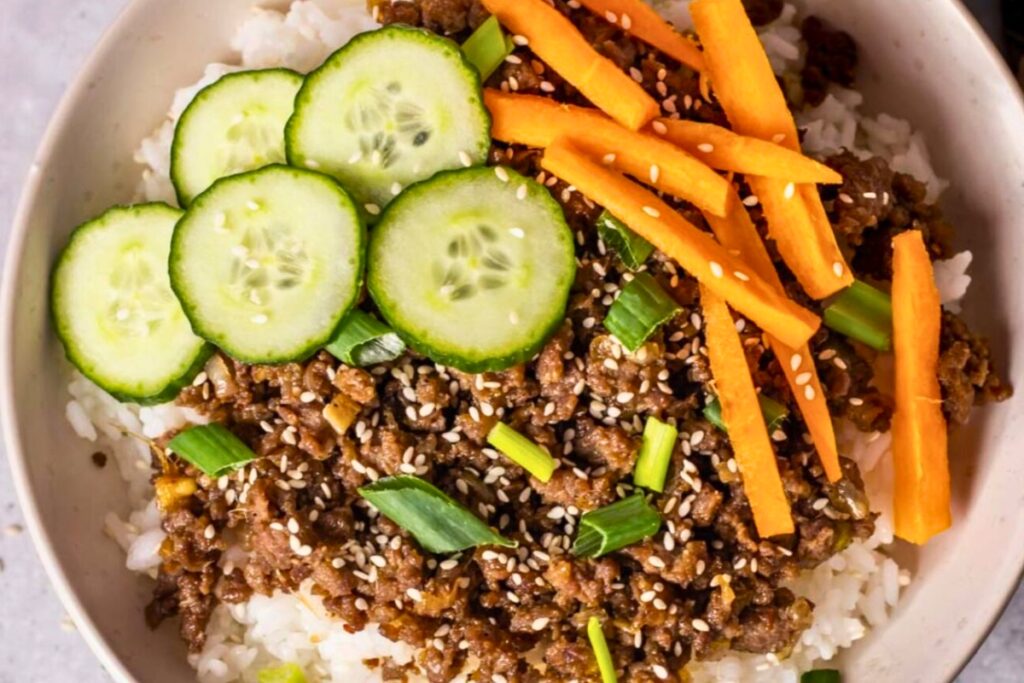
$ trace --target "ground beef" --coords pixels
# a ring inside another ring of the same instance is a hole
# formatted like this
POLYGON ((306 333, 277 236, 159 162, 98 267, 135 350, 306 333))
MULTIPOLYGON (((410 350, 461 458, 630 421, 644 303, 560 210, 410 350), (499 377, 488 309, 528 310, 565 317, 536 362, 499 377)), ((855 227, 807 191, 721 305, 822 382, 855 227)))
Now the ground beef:
POLYGON ((778 18, 781 14, 784 8, 784 0, 743 0, 743 5, 754 26, 762 26, 770 23, 778 18))
POLYGON ((940 344, 939 379, 943 397, 943 409, 948 419, 959 424, 966 424, 973 406, 995 401, 1004 401, 1012 395, 1012 390, 993 369, 988 341, 972 332, 961 318, 951 313, 944 311, 942 321, 942 334, 940 344))
POLYGON ((847 88, 853 86, 858 59, 857 45, 850 35, 842 31, 831 29, 819 18, 812 16, 806 18, 800 28, 807 48, 805 62, 801 75, 804 102, 812 107, 820 105, 827 95, 829 86, 834 83, 847 88))

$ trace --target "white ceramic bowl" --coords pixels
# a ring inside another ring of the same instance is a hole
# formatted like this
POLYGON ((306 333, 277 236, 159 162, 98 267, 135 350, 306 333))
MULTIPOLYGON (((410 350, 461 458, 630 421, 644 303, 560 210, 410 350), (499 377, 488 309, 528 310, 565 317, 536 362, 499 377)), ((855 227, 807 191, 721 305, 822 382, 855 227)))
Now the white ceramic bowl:
MULTIPOLYGON (((936 682, 952 678, 983 639, 1017 584, 1024 561, 1024 459, 1018 454, 1024 435, 1024 263, 1024 107, 1014 81, 967 12, 952 0, 819 0, 817 11, 856 36, 864 59, 860 84, 872 108, 907 117, 927 133, 939 173, 953 181, 943 205, 958 228, 959 246, 975 251, 974 282, 966 316, 992 337, 998 365, 1022 391, 1011 401, 985 411, 952 440, 956 522, 954 528, 920 552, 899 550, 916 577, 894 620, 852 648, 841 660, 848 681, 936 682)), ((161 121, 174 89, 194 81, 206 63, 227 58, 229 38, 254 0, 135 0, 111 29, 68 92, 45 137, 29 179, 13 233, 3 281, 2 356, 3 430, 25 516, 51 580, 90 645, 117 680, 157 683, 188 680, 190 673, 173 624, 151 633, 141 615, 151 586, 124 569, 124 553, 100 533, 105 512, 127 506, 122 484, 112 466, 100 472, 89 463, 90 446, 75 437, 62 416, 66 397, 59 370, 60 348, 47 319, 47 284, 51 263, 74 225, 114 203, 131 200, 139 169, 131 162, 133 147, 161 121)))

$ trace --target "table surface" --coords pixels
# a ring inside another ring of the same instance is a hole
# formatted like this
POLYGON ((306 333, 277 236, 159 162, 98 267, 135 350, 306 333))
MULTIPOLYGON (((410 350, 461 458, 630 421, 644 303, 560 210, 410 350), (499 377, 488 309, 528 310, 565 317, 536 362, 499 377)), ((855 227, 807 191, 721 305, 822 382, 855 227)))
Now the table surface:
MULTIPOLYGON (((5 247, 22 182, 45 126, 59 98, 105 27, 109 25, 126 0, 0 0, 0 203, 0 242, 5 247)), ((22 523, 5 458, 0 451, 0 683, 56 683, 66 681, 97 683, 109 680, 66 615, 47 580, 22 523)), ((959 679, 963 683, 1008 683, 1022 679, 1019 667, 1024 661, 1024 588, 1018 592, 998 626, 959 679)), ((973 0, 973 4, 987 27, 997 27, 996 0, 973 0)))

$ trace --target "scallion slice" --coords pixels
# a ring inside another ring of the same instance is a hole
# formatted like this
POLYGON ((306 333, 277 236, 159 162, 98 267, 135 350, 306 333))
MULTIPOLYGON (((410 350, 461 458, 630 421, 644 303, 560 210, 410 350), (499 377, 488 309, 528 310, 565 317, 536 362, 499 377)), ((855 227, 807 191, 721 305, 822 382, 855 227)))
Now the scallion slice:
POLYGON ((633 480, 636 485, 658 492, 663 492, 665 481, 673 450, 679 431, 673 426, 652 417, 648 417, 645 425, 640 453, 633 474, 633 480))
POLYGON ((175 436, 168 444, 169 449, 199 469, 208 476, 215 477, 256 459, 257 455, 243 442, 223 425, 212 423, 192 427, 175 436))
POLYGON ((266 668, 258 672, 258 683, 307 683, 307 679, 302 669, 297 664, 291 663, 286 663, 278 667, 266 668))
MULTIPOLYGON (((789 415, 788 410, 784 405, 760 393, 758 397, 761 410, 769 433, 773 432, 789 415)), ((717 398, 706 404, 703 413, 704 417, 721 431, 728 431, 722 416, 720 403, 717 398)))
POLYGON ((805 672, 801 676, 800 683, 841 683, 842 679, 840 672, 834 669, 817 669, 805 672))
POLYGON ((588 621, 587 630, 588 638, 597 661, 602 683, 617 683, 617 676, 613 659, 601 625, 600 618, 593 616, 588 621))
POLYGON ((839 333, 863 343, 879 351, 889 351, 892 347, 892 303, 889 295, 857 279, 851 286, 835 296, 825 309, 823 321, 827 327, 839 333))
POLYGON ((478 27, 462 45, 462 51, 467 60, 476 67, 480 74, 482 81, 486 81, 494 72, 513 49, 513 43, 506 35, 496 17, 492 15, 478 27))
POLYGON ((631 496, 604 507, 585 513, 580 519, 578 535, 571 551, 578 556, 599 557, 642 540, 656 533, 662 524, 662 519, 658 512, 648 504, 643 494, 636 493, 631 496))
POLYGON ((553 473, 558 466, 558 462, 544 449, 506 424, 499 422, 492 429, 487 437, 488 443, 518 465, 522 467, 539 480, 546 483, 550 480, 553 473))
POLYGON ((493 545, 516 548, 517 543, 498 534, 471 512, 443 492, 424 480, 413 476, 400 475, 381 479, 367 486, 358 489, 359 494, 366 499, 385 516, 412 534, 423 548, 429 552, 438 554, 454 552, 481 545, 493 545))
POLYGON ((598 232, 602 241, 617 254, 625 266, 631 270, 637 270, 642 266, 654 251, 654 247, 645 239, 637 234, 605 209, 599 216, 597 222, 598 232))
POLYGON ((361 310, 355 309, 345 317, 325 349, 341 361, 351 366, 362 367, 393 360, 404 353, 406 346, 396 333, 387 325, 361 310))
POLYGON ((678 305, 664 290, 649 273, 638 273, 622 290, 618 298, 609 309, 603 325, 630 351, 635 351, 663 324, 675 316, 680 309, 678 305))

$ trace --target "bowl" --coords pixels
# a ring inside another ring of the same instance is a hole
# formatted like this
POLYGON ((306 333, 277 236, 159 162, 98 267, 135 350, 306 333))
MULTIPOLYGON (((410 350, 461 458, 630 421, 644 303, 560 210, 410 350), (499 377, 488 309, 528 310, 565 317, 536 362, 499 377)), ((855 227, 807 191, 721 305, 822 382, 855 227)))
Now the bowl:
MULTIPOLYGON (((30 172, 13 231, 3 279, 2 344, 2 423, 13 475, 28 526, 52 583, 87 641, 115 680, 156 683, 187 680, 191 674, 173 624, 151 632, 141 618, 151 584, 125 570, 123 552, 101 533, 105 512, 127 510, 125 488, 113 467, 98 471, 90 462, 90 446, 76 437, 64 419, 65 390, 60 348, 48 319, 47 295, 50 266, 74 226, 112 204, 131 200, 140 169, 132 162, 132 148, 162 120, 174 89, 195 80, 206 63, 227 58, 230 38, 253 0, 135 0, 115 23, 69 89, 48 130, 30 172)), ((969 321, 992 338, 995 358, 1015 385, 1023 387, 1024 340, 1024 235, 1018 218, 1024 214, 1024 104, 1009 71, 966 10, 955 0, 818 0, 811 9, 856 36, 864 59, 859 83, 871 108, 908 118, 928 136, 937 172, 953 182, 942 204, 959 231, 957 246, 975 251, 974 283, 965 308, 969 321)), ((1024 461, 1017 450, 1024 435, 1024 391, 1010 401, 983 411, 951 440, 956 525, 923 549, 897 548, 896 552, 916 576, 893 620, 856 644, 838 660, 849 681, 939 681, 952 679, 988 633, 1018 582, 1024 562, 1024 461)))

